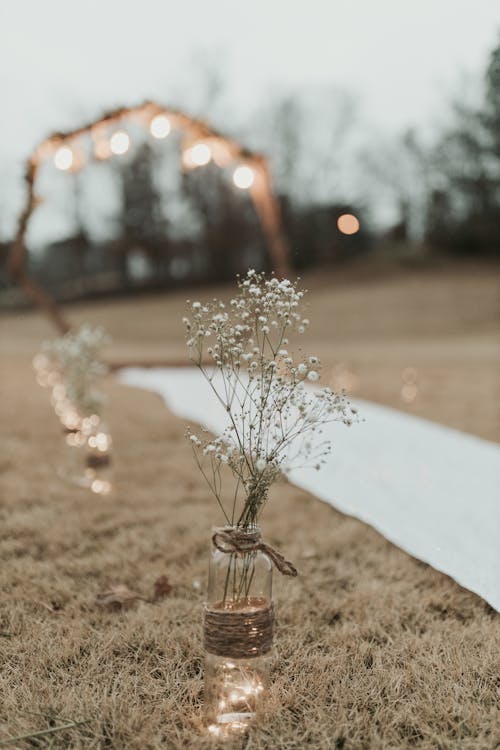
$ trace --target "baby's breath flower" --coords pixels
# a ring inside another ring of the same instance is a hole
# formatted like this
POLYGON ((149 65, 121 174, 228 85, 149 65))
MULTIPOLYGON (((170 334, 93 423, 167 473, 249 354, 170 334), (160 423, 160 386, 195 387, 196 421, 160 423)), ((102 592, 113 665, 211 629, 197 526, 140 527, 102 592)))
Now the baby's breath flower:
POLYGON ((43 344, 42 348, 47 364, 47 368, 52 371, 56 382, 53 391, 53 404, 57 404, 64 392, 64 407, 60 414, 72 412, 76 421, 83 419, 90 415, 99 415, 105 397, 95 387, 96 378, 108 370, 101 360, 101 348, 110 342, 110 338, 102 327, 94 327, 85 324, 77 330, 72 330, 61 337, 43 344), (61 385, 60 389, 56 391, 57 385, 61 385))
POLYGON ((313 391, 304 387, 304 378, 315 383, 319 378, 320 361, 316 356, 304 357, 295 368, 287 348, 290 330, 303 334, 310 321, 301 314, 303 292, 287 279, 267 278, 251 268, 244 278, 238 281, 239 292, 226 307, 218 299, 203 305, 199 302, 191 303, 193 323, 187 318, 183 319, 188 334, 187 343, 193 360, 207 379, 228 416, 228 428, 216 438, 202 440, 191 434, 190 439, 200 467, 225 516, 226 522, 246 526, 255 523, 267 497, 270 486, 281 473, 286 473, 294 466, 320 466, 331 447, 321 436, 321 425, 331 421, 352 422, 355 414, 342 394, 337 394, 328 389, 313 391), (220 472, 225 466, 233 474, 236 486, 232 512, 225 507, 220 472), (212 359, 212 369, 205 369, 205 351, 212 359), (213 337, 213 344, 205 350, 208 334, 213 337), (244 502, 241 507, 237 504, 240 493, 244 502), (189 333, 192 325, 197 333, 189 333), (202 462, 208 465, 208 470, 202 467, 202 462))

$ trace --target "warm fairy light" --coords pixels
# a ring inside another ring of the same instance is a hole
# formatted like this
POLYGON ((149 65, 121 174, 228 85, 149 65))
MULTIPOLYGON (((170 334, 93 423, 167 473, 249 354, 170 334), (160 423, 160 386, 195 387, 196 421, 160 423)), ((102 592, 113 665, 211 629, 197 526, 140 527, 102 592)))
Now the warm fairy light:
POLYGON ((357 217, 352 214, 347 213, 340 216, 337 221, 337 226, 339 230, 342 234, 348 235, 352 235, 358 232, 360 228, 360 223, 357 217))
POLYGON ((151 120, 150 127, 150 131, 153 136, 158 139, 162 139, 168 136, 171 131, 171 124, 169 119, 166 115, 162 114, 158 114, 151 120))
POLYGON ((109 481, 97 479, 94 479, 92 482, 90 487, 92 492, 103 495, 108 494, 111 490, 111 484, 109 481))
POLYGON ((102 161, 110 157, 111 153, 111 148, 109 140, 105 138, 100 138, 94 142, 94 155, 97 160, 102 161))
POLYGON ((57 169, 64 171, 71 169, 74 161, 74 157, 72 149, 68 146, 60 146, 56 151, 54 155, 54 163, 57 169))
POLYGON ((205 143, 198 143, 191 148, 189 153, 191 162, 197 166, 203 166, 209 163, 211 159, 211 150, 209 146, 205 143))
POLYGON ((251 720, 255 717, 255 713, 265 687, 261 679, 243 666, 229 660, 222 665, 221 680, 217 687, 214 722, 208 726, 208 732, 216 736, 228 736, 246 729, 251 720))
POLYGON ((401 376, 403 383, 401 390, 401 398, 405 403, 410 404, 416 400, 418 393, 418 387, 417 383, 418 373, 415 367, 409 366, 402 371, 401 376))
POLYGON ((401 397, 404 402, 408 404, 412 403, 416 400, 418 393, 418 385, 414 384, 405 383, 401 388, 401 397))
POLYGON ((211 155, 212 159, 217 166, 224 168, 233 162, 236 154, 234 148, 226 141, 220 137, 218 138, 212 138, 210 141, 211 155))
POLYGON ((105 453, 109 450, 111 441, 110 436, 105 433, 100 432, 95 435, 91 435, 88 440, 89 447, 96 449, 101 452, 105 453))
POLYGON ((351 371, 347 364, 341 362, 334 366, 328 385, 335 391, 339 391, 344 390, 349 393, 352 393, 358 389, 359 385, 359 377, 352 371, 351 371))
POLYGON ((114 133, 111 137, 110 142, 110 148, 112 153, 116 155, 121 155, 125 154, 128 150, 130 146, 130 138, 128 134, 123 130, 119 130, 114 133))
POLYGON ((246 165, 239 165, 235 170, 233 174, 233 181, 236 187, 242 189, 246 189, 250 188, 253 184, 255 179, 255 174, 254 170, 250 167, 246 165))
MULTIPOLYGON (((288 249, 281 228, 277 201, 269 181, 265 158, 241 148, 237 142, 211 130, 204 121, 189 116, 181 112, 176 112, 155 103, 144 105, 114 109, 91 123, 64 133, 58 133, 45 139, 35 147, 27 161, 28 188, 26 202, 17 227, 17 239, 11 251, 12 266, 22 270, 17 279, 32 299, 61 327, 65 326, 64 316, 55 304, 45 295, 41 294, 37 283, 31 278, 26 267, 28 255, 26 245, 26 233, 33 213, 42 200, 35 196, 39 165, 45 161, 59 170, 75 172, 93 161, 86 158, 86 151, 80 145, 80 139, 91 137, 94 160, 103 161, 113 156, 126 154, 131 146, 130 136, 122 129, 111 132, 115 128, 126 122, 125 117, 133 118, 145 128, 149 128, 153 137, 160 138, 177 129, 184 131, 184 140, 182 150, 182 165, 186 169, 205 165, 212 161, 221 168, 226 168, 240 160, 249 161, 256 166, 254 177, 255 183, 252 196, 259 220, 269 245, 269 251, 274 268, 281 277, 288 274, 288 249)), ((36 373, 39 384, 49 385, 47 372, 36 373)))

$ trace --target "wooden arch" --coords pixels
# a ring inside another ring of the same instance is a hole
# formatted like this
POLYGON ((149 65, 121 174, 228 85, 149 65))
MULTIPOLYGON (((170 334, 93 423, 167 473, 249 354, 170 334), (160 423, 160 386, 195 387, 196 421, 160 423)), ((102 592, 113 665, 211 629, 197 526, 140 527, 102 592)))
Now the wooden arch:
POLYGON ((268 162, 264 156, 244 148, 240 144, 210 127, 205 121, 191 117, 180 111, 149 101, 136 106, 119 108, 106 113, 98 119, 68 132, 56 132, 41 142, 35 149, 27 161, 25 177, 27 192, 25 205, 19 219, 17 233, 9 255, 9 267, 10 275, 32 301, 49 316, 61 333, 67 332, 70 328, 54 298, 31 277, 27 269, 27 256, 26 235, 30 219, 40 201, 36 194, 36 181, 40 166, 47 158, 57 158, 58 151, 63 160, 60 168, 76 171, 85 165, 73 158, 73 149, 80 136, 90 135, 94 145, 94 158, 101 160, 112 156, 108 131, 113 127, 118 129, 122 120, 131 117, 149 129, 154 119, 161 115, 172 129, 181 130, 183 134, 182 149, 184 166, 188 168, 201 165, 196 163, 189 164, 190 150, 201 143, 209 148, 203 150, 214 163, 221 167, 232 165, 249 167, 245 172, 246 180, 245 186, 249 191, 265 236, 274 271, 279 276, 286 276, 289 272, 289 255, 287 243, 283 233, 278 201, 272 189, 268 162))

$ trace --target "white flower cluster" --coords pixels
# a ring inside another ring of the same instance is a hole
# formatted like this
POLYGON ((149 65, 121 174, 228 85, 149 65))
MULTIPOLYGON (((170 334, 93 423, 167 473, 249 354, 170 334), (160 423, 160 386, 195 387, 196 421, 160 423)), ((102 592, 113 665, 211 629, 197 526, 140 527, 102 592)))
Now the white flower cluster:
POLYGON ((319 469, 331 447, 321 437, 321 425, 338 420, 349 426, 356 417, 345 396, 327 389, 315 390, 306 387, 305 382, 316 383, 320 378, 321 364, 317 356, 304 356, 296 360, 288 348, 290 332, 304 333, 310 322, 300 313, 304 292, 297 288, 297 283, 266 276, 251 270, 238 283, 239 294, 227 304, 215 299, 209 304, 191 302, 188 316, 183 319, 187 334, 187 344, 193 360, 210 384, 215 396, 228 413, 229 427, 219 438, 205 440, 189 431, 188 435, 194 449, 198 464, 224 512, 227 522, 248 525, 255 523, 273 481, 281 474, 297 466, 312 465, 319 469), (226 508, 222 498, 220 471, 226 465, 233 472, 236 484, 231 511, 226 508), (238 512, 239 493, 243 495, 243 510, 238 512))
POLYGON ((43 344, 41 352, 34 358, 34 366, 37 372, 37 378, 40 385, 52 386, 52 402, 59 417, 66 427, 77 428, 81 420, 92 415, 99 415, 103 401, 103 396, 95 387, 96 378, 106 372, 107 368, 102 362, 100 353, 103 346, 109 343, 110 339, 102 327, 94 327, 84 325, 77 330, 71 330, 63 336, 43 344))

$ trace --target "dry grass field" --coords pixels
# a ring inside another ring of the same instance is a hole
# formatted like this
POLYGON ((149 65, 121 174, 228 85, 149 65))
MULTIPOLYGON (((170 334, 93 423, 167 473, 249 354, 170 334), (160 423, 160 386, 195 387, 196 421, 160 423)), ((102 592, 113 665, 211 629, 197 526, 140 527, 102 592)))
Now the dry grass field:
MULTIPOLYGON (((86 722, 76 727, 5 745, 14 748, 146 750, 217 747, 203 729, 200 621, 204 594, 209 528, 220 520, 183 440, 185 423, 171 416, 158 396, 122 386, 107 377, 108 415, 114 433, 116 490, 111 497, 91 496, 58 480, 55 474, 62 439, 45 390, 36 386, 30 362, 42 339, 53 335, 49 324, 35 312, 1 317, 0 583, 0 747, 7 738, 50 728, 55 717, 86 722), (123 611, 107 611, 94 601, 109 582, 122 582, 145 597, 123 611), (174 588, 168 596, 151 602, 154 580, 166 574, 174 588)), ((312 748, 337 750, 489 750, 500 747, 500 618, 483 600, 388 543, 373 529, 332 509, 290 485, 278 485, 262 518, 266 537, 299 566, 298 579, 276 580, 277 629, 274 685, 267 711, 248 734, 224 745, 251 750, 312 748)), ((352 393, 500 442, 500 268, 471 266, 451 269, 393 270, 371 274, 353 269, 308 276, 311 329, 307 349, 325 359, 324 382, 348 387, 352 393)), ((103 323, 115 338, 109 357, 115 362, 182 361, 184 352, 180 321, 185 297, 230 293, 211 289, 73 306, 67 310, 71 322, 103 323)))

